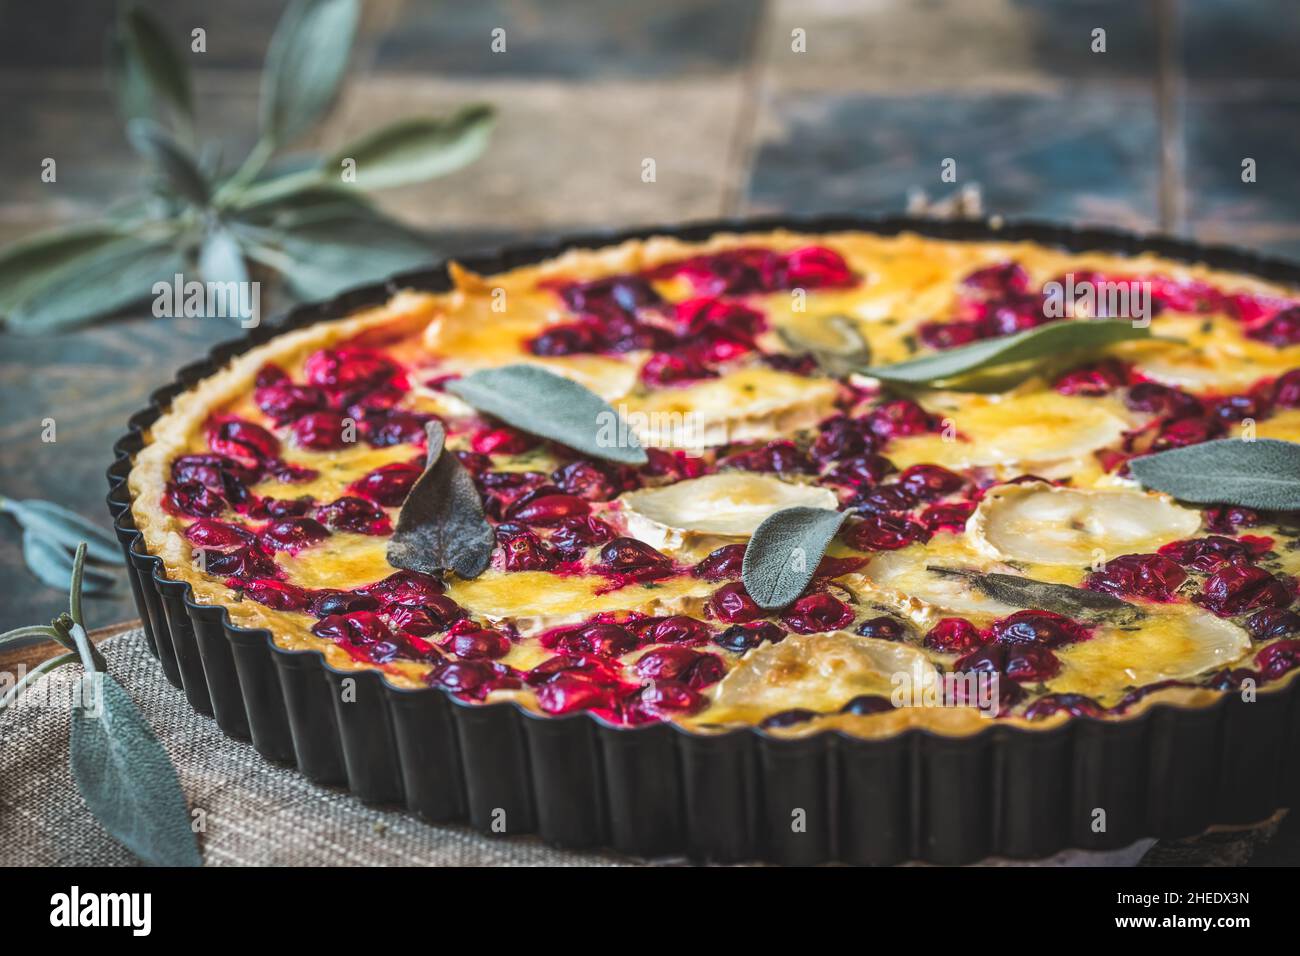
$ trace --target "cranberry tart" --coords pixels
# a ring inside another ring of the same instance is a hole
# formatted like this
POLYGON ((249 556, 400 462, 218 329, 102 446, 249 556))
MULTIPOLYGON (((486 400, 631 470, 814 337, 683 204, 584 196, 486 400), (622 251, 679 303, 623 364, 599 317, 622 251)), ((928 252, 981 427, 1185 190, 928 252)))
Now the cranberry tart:
MULTIPOLYGON (((533 740, 572 738, 580 720, 602 738, 593 780, 595 830, 573 841, 722 857, 952 859, 1095 844, 1084 820, 1045 824, 1017 846, 1000 820, 1014 802, 1080 785, 1078 760, 1121 772, 1165 714, 1271 713, 1273 742, 1294 741, 1296 708, 1287 693, 1300 662, 1300 527, 1288 498, 1251 488, 1255 451, 1285 471, 1300 434, 1300 288, 1174 250, 1163 258, 1130 239, 980 228, 950 237, 871 227, 656 236, 462 266, 344 300, 224 354, 168 395, 126 446, 116 501, 154 639, 194 701, 224 668, 244 702, 237 730, 252 722, 256 655, 275 656, 295 760, 315 733, 341 739, 341 773, 355 784, 355 749, 391 750, 388 798, 413 802, 421 729, 392 702, 435 699, 457 777, 470 773, 471 748, 514 747, 525 763, 527 829, 545 829, 542 791, 558 757, 533 740), (607 779, 637 761, 618 738, 691 753, 669 759, 673 807, 666 834, 624 820, 638 836, 620 841, 616 790, 670 785, 607 779), (972 810, 937 809, 927 788, 945 772, 902 750, 875 768, 849 759, 912 738, 987 775, 1017 772, 1040 780, 1024 792, 993 783, 972 810), (688 801, 703 794, 710 763, 748 795, 744 838, 701 850, 688 801), (380 702, 364 743, 350 741, 346 703, 321 712, 330 729, 306 727, 294 699, 326 688, 359 674, 380 702), (764 834, 789 822, 789 798, 822 800, 833 820, 817 843, 764 834), (855 785, 904 818, 873 828, 844 803, 855 785), (780 780, 780 755, 819 755, 807 782, 780 780), (579 422, 587 408, 617 426, 601 440, 579 422), (505 719, 486 742, 471 729, 505 719), (752 794, 753 760, 768 783, 752 794)), ((1222 731, 1206 716, 1166 754, 1222 746, 1222 731)), ((485 816, 472 778, 434 816, 485 816)), ((1128 835, 1161 831, 1147 815, 1128 835)), ((1159 802, 1146 784, 1132 802, 1159 802)))

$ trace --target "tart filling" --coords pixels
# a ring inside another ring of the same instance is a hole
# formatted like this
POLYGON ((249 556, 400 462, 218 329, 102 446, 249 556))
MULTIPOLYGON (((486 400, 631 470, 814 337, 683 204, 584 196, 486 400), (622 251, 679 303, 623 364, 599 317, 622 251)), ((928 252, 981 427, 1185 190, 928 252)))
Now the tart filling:
POLYGON ((1119 720, 1160 700, 1194 704, 1287 680, 1300 666, 1300 614, 1294 610, 1300 529, 1294 514, 1186 504, 1141 487, 1127 472, 1130 459, 1227 436, 1300 438, 1300 291, 1155 258, 1068 253, 1027 243, 955 242, 902 235, 768 233, 689 244, 661 238, 571 254, 492 277, 454 269, 450 294, 399 293, 385 306, 275 337, 178 397, 153 427, 130 475, 133 515, 150 551, 203 602, 225 606, 236 625, 266 627, 282 647, 319 649, 335 668, 377 668, 398 686, 433 685, 471 701, 511 700, 551 715, 585 711, 621 725, 673 720, 701 732, 748 724, 791 735, 831 727, 871 737, 918 725, 962 735, 997 721, 1047 727, 1075 715, 1119 720), (870 369, 1089 315, 1058 317, 1048 305, 1049 289, 1064 275, 1150 291, 1152 337, 1038 363, 993 388, 901 389, 871 376, 870 369), (578 383, 614 407, 647 453, 640 466, 588 457, 477 412, 446 385, 474 371, 525 363, 578 383), (473 579, 394 568, 387 547, 403 505, 426 466, 426 425, 437 420, 446 432, 445 449, 470 476, 496 540, 489 568, 473 579), (764 518, 792 506, 849 513, 799 598, 777 611, 760 608, 742 581, 745 547, 764 518))

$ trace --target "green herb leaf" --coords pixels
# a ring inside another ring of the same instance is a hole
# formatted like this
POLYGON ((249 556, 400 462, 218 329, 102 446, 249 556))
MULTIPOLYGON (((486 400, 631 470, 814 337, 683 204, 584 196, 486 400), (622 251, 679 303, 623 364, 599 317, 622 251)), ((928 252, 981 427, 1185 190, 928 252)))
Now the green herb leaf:
POLYGON ((973 343, 891 365, 864 369, 862 373, 888 382, 943 387, 960 387, 961 377, 1017 365, 1029 366, 1021 371, 1022 378, 1033 374, 1039 362, 1092 352, 1122 341, 1151 338, 1150 329, 1135 327, 1130 320, 1109 319, 1089 320, 1076 319, 1051 323, 1011 335, 973 343))
POLYGON ((440 422, 432 421, 426 427, 428 450, 425 470, 415 483, 401 509, 395 531, 387 546, 387 560, 394 567, 426 573, 439 573, 449 569, 465 579, 475 578, 488 567, 495 544, 495 535, 484 514, 482 504, 472 478, 454 454, 444 454, 445 430, 440 422))
MULTIPOLYGON (((168 103, 181 114, 188 118, 193 116, 193 97, 189 73, 186 65, 172 45, 162 26, 151 14, 140 8, 133 8, 124 15, 121 28, 124 55, 129 58, 128 70, 137 71, 151 95, 168 103)), ((146 115, 139 112, 131 112, 132 117, 146 115)))
POLYGON ((1165 492, 1182 501, 1199 504, 1226 504, 1271 511, 1300 511, 1300 444, 1272 439, 1220 439, 1135 458, 1129 462, 1130 473, 1145 487, 1165 492))
POLYGON ((152 120, 140 118, 130 121, 127 128, 127 137, 134 148, 160 171, 172 189, 180 196, 198 206, 205 206, 211 197, 210 185, 193 157, 164 129, 152 120))
POLYGON ((198 866, 202 864, 184 796, 170 758, 125 690, 107 673, 93 673, 82 678, 82 691, 71 715, 70 746, 72 773, 85 803, 106 830, 143 861, 160 866, 198 866))
POLYGON ((36 293, 12 312, 9 317, 10 326, 15 332, 40 333, 81 323, 110 314, 149 297, 154 283, 161 281, 171 282, 174 275, 183 270, 184 258, 166 242, 126 237, 120 240, 94 250, 72 260, 56 271, 36 293))
POLYGON ((1068 616, 1088 620, 1142 617, 1140 608, 1111 595, 1091 590, 999 573, 988 573, 930 566, 926 569, 934 574, 963 577, 988 597, 1013 607, 1050 611, 1068 616))
POLYGON ((8 314, 42 288, 58 271, 73 261, 123 239, 121 231, 107 224, 89 224, 54 230, 12 243, 0 251, 0 313, 8 314))
POLYGON ((530 434, 549 439, 592 457, 630 464, 643 464, 648 460, 635 435, 612 406, 580 384, 533 365, 517 364, 476 372, 446 384, 445 389, 476 409, 530 434))
MULTIPOLYGON (((31 530, 70 549, 75 549, 79 542, 86 542, 89 557, 96 561, 119 565, 124 564, 124 557, 116 538, 93 522, 70 509, 52 502, 35 499, 17 499, 0 498, 0 512, 10 514, 24 529, 31 530)), ((66 578, 59 586, 66 584, 66 578)))
MULTIPOLYGON (((28 568, 44 585, 62 590, 68 586, 74 567, 72 552, 68 548, 44 538, 37 531, 25 530, 22 537, 23 557, 28 568)), ((83 590, 89 594, 104 594, 113 590, 117 579, 109 572, 91 566, 84 569, 83 590)))
POLYGON ((199 272, 206 282, 226 283, 233 282, 241 284, 248 282, 249 276, 245 264, 241 245, 235 234, 227 227, 218 225, 210 229, 204 239, 198 262, 199 272))
POLYGON ((493 110, 488 106, 480 104, 466 107, 449 117, 407 119, 375 131, 337 150, 324 166, 330 175, 338 176, 344 160, 353 160, 356 165, 355 186, 368 190, 381 189, 423 181, 447 174, 468 165, 484 151, 493 123, 493 110))
POLYGON ((778 511, 766 518, 755 531, 746 548, 742 565, 742 580, 746 590, 758 605, 766 609, 782 608, 797 599, 812 579, 830 543, 847 517, 847 513, 827 509, 799 506, 778 511))
POLYGON ((346 70, 359 16, 359 6, 356 0, 294 0, 281 18, 271 39, 264 68, 261 95, 261 124, 264 137, 276 145, 288 142, 315 125, 335 100, 346 70))

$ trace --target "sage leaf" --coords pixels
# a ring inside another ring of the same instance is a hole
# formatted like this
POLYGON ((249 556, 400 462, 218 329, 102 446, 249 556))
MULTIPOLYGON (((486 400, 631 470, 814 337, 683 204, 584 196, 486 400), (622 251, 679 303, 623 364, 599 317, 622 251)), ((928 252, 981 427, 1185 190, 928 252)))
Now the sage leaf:
POLYGON ((1093 352, 1115 343, 1152 337, 1149 328, 1135 327, 1131 320, 1110 319, 1076 320, 1050 323, 1010 335, 972 343, 890 365, 862 369, 863 374, 888 382, 904 384, 960 387, 960 377, 1020 365, 1022 378, 1033 374, 1039 363, 1093 352))
MULTIPOLYGON (((62 590, 68 587, 73 570, 73 558, 69 549, 42 537, 39 533, 27 529, 22 536, 23 555, 26 566, 44 585, 62 590)), ((83 572, 83 591, 89 594, 102 594, 113 590, 117 579, 110 573, 88 565, 83 572)))
POLYGON ((112 313, 150 297, 153 284, 160 281, 170 282, 184 267, 184 257, 166 242, 126 237, 72 260, 56 271, 38 291, 9 315, 9 325, 15 332, 38 333, 83 323, 112 313))
POLYGON ((1143 615, 1139 608, 1109 594, 1060 584, 1039 581, 1014 575, 929 566, 927 570, 934 574, 963 577, 988 597, 1012 607, 1050 611, 1071 617, 1094 621, 1100 619, 1135 619, 1143 615))
POLYGON ((0 313, 8 314, 40 289, 62 268, 78 258, 124 238, 119 230, 107 224, 89 224, 54 230, 12 243, 0 251, 0 313))
POLYGON ((73 550, 79 542, 86 542, 89 557, 100 562, 120 565, 124 563, 124 557, 116 538, 93 522, 72 510, 52 502, 35 499, 17 499, 0 498, 0 512, 8 513, 25 529, 32 530, 73 550))
POLYGON ((346 159, 356 163, 355 186, 369 190, 380 189, 420 182, 447 174, 465 166, 478 157, 485 149, 493 122, 493 110, 488 105, 479 104, 466 107, 447 118, 421 118, 404 120, 373 132, 337 150, 324 167, 337 172, 346 159))
POLYGON ((209 230, 203 241, 198 262, 199 271, 204 281, 216 283, 238 283, 242 285, 249 281, 248 271, 245 264, 241 245, 235 234, 227 227, 218 225, 209 230))
POLYGON ((649 460, 634 434, 612 406, 582 385, 534 365, 516 364, 475 372, 446 384, 445 389, 475 408, 529 434, 549 439, 592 457, 628 464, 644 464, 649 460))
POLYGON ((152 120, 140 118, 129 121, 126 134, 132 146, 161 172, 173 191, 196 206, 206 206, 211 196, 210 185, 193 156, 186 150, 164 129, 152 120))
POLYGON ((449 570, 466 579, 475 578, 488 567, 495 544, 495 534, 485 516, 480 498, 471 476, 454 454, 444 453, 445 431, 440 421, 431 421, 426 426, 428 449, 425 470, 413 485, 400 511, 396 528, 387 546, 387 559, 393 567, 433 574, 449 570))
POLYGON ((288 142, 315 125, 335 100, 344 76, 359 17, 359 4, 354 0, 293 0, 279 22, 269 45, 263 72, 260 106, 260 117, 263 136, 274 145, 288 142))
POLYGON ((1300 511, 1300 444, 1273 439, 1220 439, 1134 458, 1129 463, 1130 472, 1144 487, 1168 493, 1179 500, 1199 504, 1225 504, 1270 511, 1300 511))
POLYGON ((850 318, 842 315, 816 316, 798 315, 798 321, 785 321, 775 326, 777 334, 791 351, 798 353, 805 352, 811 354, 821 369, 828 375, 842 377, 862 368, 870 361, 871 351, 856 323, 850 318))
POLYGON ((779 511, 766 518, 755 531, 746 548, 742 564, 742 581, 747 592, 760 607, 767 609, 783 608, 797 599, 812 579, 830 543, 847 517, 847 513, 821 508, 798 506, 779 511))
MULTIPOLYGON (((121 28, 122 52, 129 59, 125 69, 138 75, 151 97, 165 101, 181 114, 188 118, 193 116, 193 92, 187 67, 171 43, 160 23, 148 12, 140 8, 132 8, 124 15, 121 28)), ((135 111, 129 114, 133 117, 145 114, 135 111)))
POLYGON ((71 713, 70 752, 73 776, 85 804, 107 831, 144 862, 162 866, 200 866, 202 862, 184 796, 169 757, 128 694, 114 678, 105 673, 89 673, 82 678, 82 692, 71 713))
POLYGON ((377 216, 362 215, 324 220, 295 228, 292 233, 282 232, 271 249, 254 245, 248 246, 248 254, 281 272, 294 293, 304 298, 326 298, 357 285, 381 281, 393 273, 416 268, 432 261, 433 251, 426 241, 401 225, 377 216))

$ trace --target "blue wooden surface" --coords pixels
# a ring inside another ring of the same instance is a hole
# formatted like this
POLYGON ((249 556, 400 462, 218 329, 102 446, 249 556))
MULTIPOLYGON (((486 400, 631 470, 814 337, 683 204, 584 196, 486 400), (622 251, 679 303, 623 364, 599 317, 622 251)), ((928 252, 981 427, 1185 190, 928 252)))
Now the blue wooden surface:
MULTIPOLYGON (((1294 173, 1300 146, 1300 5, 1291 0, 1096 0, 712 0, 492 0, 458 3, 370 0, 348 94, 318 139, 326 145, 392 118, 482 98, 500 106, 501 124, 492 153, 471 170, 385 198, 391 210, 438 232, 438 249, 453 252, 515 236, 760 211, 900 211, 911 186, 941 193, 939 161, 956 158, 960 182, 979 181, 990 211, 1172 231, 1300 256, 1300 188, 1294 173), (640 183, 639 160, 657 158, 659 182, 640 183), (1258 182, 1241 183, 1240 162, 1249 155, 1258 165, 1258 182), (490 52, 491 30, 506 30, 506 53, 490 52), (1106 30, 1106 53, 1090 49, 1095 28, 1106 30), (807 53, 790 49, 795 29, 805 32, 807 53)), ((0 1, 0 241, 94 213, 107 199, 131 192, 139 169, 120 132, 103 80, 102 33, 111 18, 110 4, 83 0, 0 1), (40 182, 40 161, 57 159, 58 183, 40 182)), ((214 320, 156 320, 141 314, 87 330, 31 341, 0 333, 0 492, 51 498, 100 520, 108 447, 149 391, 233 330, 214 320), (40 422, 50 416, 58 421, 58 443, 40 442, 40 422)), ((256 114, 257 68, 283 0, 173 0, 148 3, 180 36, 199 25, 208 32, 208 53, 193 56, 203 127, 226 139, 233 154, 250 143, 256 114)), ((0 523, 0 627, 44 619, 62 607, 62 595, 35 582, 22 567, 15 528, 0 523)), ((128 598, 90 603, 94 624, 133 616, 128 598)))

